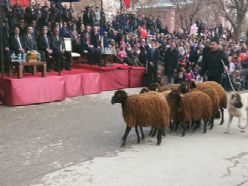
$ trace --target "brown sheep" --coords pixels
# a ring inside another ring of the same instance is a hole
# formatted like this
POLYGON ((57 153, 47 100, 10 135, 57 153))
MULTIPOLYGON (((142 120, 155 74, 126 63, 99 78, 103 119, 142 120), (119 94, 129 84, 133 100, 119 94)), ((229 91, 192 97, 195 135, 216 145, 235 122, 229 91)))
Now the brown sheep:
POLYGON ((224 121, 224 108, 227 108, 227 96, 224 89, 221 85, 216 82, 212 81, 205 81, 207 82, 203 82, 196 85, 194 82, 188 82, 188 83, 190 87, 190 88, 203 87, 208 87, 216 90, 218 94, 220 99, 219 106, 221 113, 221 120, 220 125, 222 125, 224 121))
MULTIPOLYGON (((212 111, 213 115, 211 119, 210 124, 211 125, 210 128, 211 130, 213 127, 214 119, 214 115, 216 115, 218 113, 220 106, 219 107, 220 103, 220 98, 218 93, 214 88, 206 86, 196 86, 196 88, 194 89, 193 90, 191 85, 191 91, 195 91, 196 89, 198 92, 198 90, 203 92, 207 94, 211 100, 212 102, 212 107, 213 105, 212 111)), ((180 92, 185 93, 189 92, 190 90, 187 84, 186 83, 182 83, 178 89, 180 92)))
POLYGON ((176 90, 174 90, 168 95, 168 99, 170 99, 174 101, 173 103, 177 109, 176 114, 178 116, 177 120, 178 119, 182 121, 182 126, 183 130, 182 135, 183 137, 185 134, 185 122, 188 123, 191 121, 198 121, 202 119, 203 119, 204 123, 204 132, 205 134, 206 130, 207 123, 212 116, 212 102, 208 95, 207 94, 200 91, 194 91, 184 94, 183 94, 176 90))
POLYGON ((125 133, 122 139, 123 141, 122 146, 125 146, 126 139, 132 127, 146 127, 151 126, 155 128, 159 129, 157 137, 157 145, 160 145, 162 138, 162 134, 163 128, 167 127, 169 123, 169 118, 170 110, 165 98, 160 95, 156 93, 148 93, 133 95, 129 95, 123 90, 117 90, 111 100, 111 104, 117 103, 121 103, 122 107, 122 114, 127 126, 125 133))

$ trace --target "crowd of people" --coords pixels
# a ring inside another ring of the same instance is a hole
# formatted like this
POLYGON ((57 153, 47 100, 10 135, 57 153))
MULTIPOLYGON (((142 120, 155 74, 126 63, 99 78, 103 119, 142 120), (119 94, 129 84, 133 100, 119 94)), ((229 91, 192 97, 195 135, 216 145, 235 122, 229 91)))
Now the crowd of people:
POLYGON ((48 71, 52 69, 59 71, 63 69, 70 70, 72 63, 71 51, 67 51, 65 47, 64 38, 71 38, 72 46, 72 51, 88 56, 88 64, 102 65, 102 54, 109 52, 114 55, 113 61, 117 63, 123 63, 130 65, 144 66, 146 69, 146 83, 158 82, 177 83, 187 80, 192 80, 201 81, 207 75, 209 80, 214 80, 222 84, 228 90, 231 88, 230 83, 234 85, 236 89, 248 88, 248 81, 240 75, 240 71, 248 67, 247 52, 247 42, 234 40, 230 31, 224 29, 222 25, 219 25, 214 28, 209 28, 198 19, 195 23, 198 29, 196 33, 191 33, 185 29, 178 32, 170 33, 167 28, 162 26, 160 18, 148 15, 139 15, 131 13, 120 13, 110 21, 106 21, 104 12, 99 7, 87 6, 84 11, 78 12, 74 12, 72 6, 57 4, 53 2, 49 5, 45 3, 43 7, 35 2, 25 9, 17 4, 10 8, 5 9, 2 29, 4 50, 5 67, 11 62, 11 57, 13 53, 17 55, 32 50, 40 51, 41 59, 48 63, 48 71))

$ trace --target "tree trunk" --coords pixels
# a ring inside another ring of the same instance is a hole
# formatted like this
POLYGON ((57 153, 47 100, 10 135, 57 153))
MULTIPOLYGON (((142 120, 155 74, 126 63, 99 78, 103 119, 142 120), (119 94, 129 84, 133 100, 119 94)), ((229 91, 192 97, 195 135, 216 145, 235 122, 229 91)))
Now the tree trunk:
POLYGON ((236 39, 237 41, 241 32, 241 25, 236 26, 234 27, 233 25, 234 32, 233 33, 235 41, 236 39))

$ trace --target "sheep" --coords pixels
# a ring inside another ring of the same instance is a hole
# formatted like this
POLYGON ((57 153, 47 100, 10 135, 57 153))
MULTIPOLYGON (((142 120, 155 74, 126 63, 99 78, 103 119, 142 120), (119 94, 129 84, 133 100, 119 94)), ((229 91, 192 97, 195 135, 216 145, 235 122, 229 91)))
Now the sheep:
MULTIPOLYGON (((212 102, 212 111, 213 115, 210 121, 210 126, 211 124, 210 129, 212 129, 213 128, 214 118, 213 116, 218 113, 219 109, 220 102, 220 98, 218 92, 213 88, 206 86, 198 86, 194 89, 191 89, 191 91, 195 91, 196 90, 201 91, 207 94, 211 100, 212 102)), ((188 87, 187 83, 183 83, 179 86, 178 90, 182 93, 186 93, 190 91, 189 87, 188 87)), ((195 130, 197 127, 198 126, 195 126, 195 130)))
POLYGON ((196 85, 195 83, 191 81, 192 82, 187 82, 188 86, 189 84, 190 89, 198 87, 199 88, 204 87, 208 87, 216 90, 218 94, 220 99, 219 103, 219 107, 221 112, 221 120, 220 124, 221 126, 224 122, 224 108, 227 108, 227 96, 224 89, 221 85, 216 82, 212 81, 208 81, 200 83, 196 85))
POLYGON ((181 85, 179 84, 170 84, 161 86, 159 83, 151 83, 148 87, 148 89, 154 91, 161 92, 169 90, 175 90, 181 85))
POLYGON ((203 119, 204 123, 204 131, 202 132, 206 133, 206 127, 207 123, 211 117, 212 115, 212 102, 208 95, 207 94, 200 91, 194 91, 184 94, 180 93, 178 90, 174 90, 169 93, 167 101, 169 98, 176 109, 175 113, 175 117, 179 120, 182 121, 182 129, 183 127, 182 136, 186 135, 185 134, 185 127, 184 122, 188 123, 191 121, 198 121, 202 119, 203 119))
MULTIPOLYGON (((168 91, 162 92, 157 93, 157 92, 149 90, 147 87, 145 87, 141 89, 140 94, 149 93, 147 92, 152 93, 156 93, 161 95, 165 97, 167 96, 165 96, 165 92, 169 92, 168 91)), ((152 127, 149 133, 149 136, 155 137, 155 136, 157 133, 157 129, 152 127)), ((163 128, 163 136, 165 136, 165 131, 163 128)), ((171 122, 170 124, 170 129, 171 127, 171 122)))
MULTIPOLYGON (((132 127, 146 127, 151 126, 160 130, 157 135, 157 145, 160 145, 162 140, 162 132, 163 128, 167 127, 169 123, 169 117, 170 111, 167 103, 165 98, 160 95, 156 93, 148 93, 133 95, 129 95, 123 90, 117 90, 111 100, 111 104, 121 103, 122 107, 122 114, 127 126, 126 125, 126 130, 124 135, 122 139, 123 141, 122 146, 125 146, 126 139, 132 127)), ((136 132, 138 138, 138 136, 137 129, 136 132)), ((139 138, 138 141, 139 143, 139 138)))

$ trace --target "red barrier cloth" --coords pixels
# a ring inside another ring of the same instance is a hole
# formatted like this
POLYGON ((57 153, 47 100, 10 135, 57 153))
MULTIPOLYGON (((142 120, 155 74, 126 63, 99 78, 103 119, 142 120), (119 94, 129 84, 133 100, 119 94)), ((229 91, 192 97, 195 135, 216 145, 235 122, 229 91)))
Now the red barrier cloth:
POLYGON ((63 75, 63 76, 65 79, 65 93, 66 97, 74 97, 82 95, 82 74, 71 74, 69 75, 63 75))
POLYGON ((2 101, 4 92, 3 91, 3 79, 0 79, 0 101, 2 101))
POLYGON ((118 69, 110 70, 112 69, 104 69, 102 68, 101 72, 102 78, 101 85, 101 89, 102 91, 113 90, 127 88, 129 87, 129 79, 128 70, 118 69))
POLYGON ((132 66, 134 67, 130 67, 129 72, 129 87, 131 88, 140 87, 144 86, 144 82, 145 68, 143 67, 136 67, 132 66))
POLYGON ((22 6, 26 7, 30 6, 30 0, 15 0, 11 0, 11 4, 14 5, 15 5, 17 1, 18 1, 19 5, 22 6))
POLYGON ((82 76, 82 92, 84 95, 100 93, 101 91, 101 74, 96 72, 92 72, 90 73, 83 73, 82 76))
POLYGON ((37 77, 29 77, 21 79, 9 78, 4 78, 3 81, 3 88, 4 92, 3 101, 4 104, 13 106, 14 105, 25 105, 37 103, 51 102, 65 99, 65 78, 60 76, 49 76, 45 78, 37 77))

